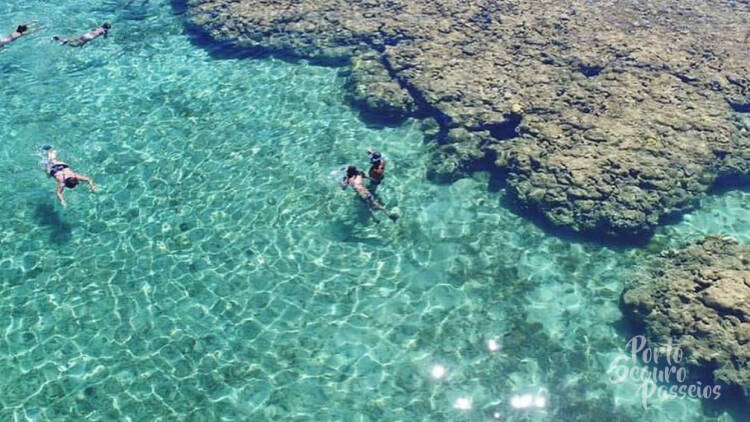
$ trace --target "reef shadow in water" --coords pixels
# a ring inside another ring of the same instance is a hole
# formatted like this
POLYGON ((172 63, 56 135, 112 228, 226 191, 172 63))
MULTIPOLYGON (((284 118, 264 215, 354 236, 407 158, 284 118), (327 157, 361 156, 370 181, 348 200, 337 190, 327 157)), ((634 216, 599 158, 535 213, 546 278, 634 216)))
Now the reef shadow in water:
MULTIPOLYGON (((497 152, 491 149, 484 149, 484 157, 469 164, 467 170, 469 175, 478 172, 485 172, 489 174, 489 179, 487 187, 488 192, 500 193, 502 206, 514 214, 530 222, 548 235, 562 239, 572 243, 594 243, 618 251, 624 251, 631 248, 647 246, 653 235, 653 231, 639 235, 625 235, 611 236, 602 234, 604 230, 595 230, 585 233, 577 232, 568 227, 556 226, 548 221, 539 210, 523 206, 507 187, 508 172, 496 166, 497 152)), ((520 121, 510 121, 504 129, 504 133, 508 136, 501 139, 507 141, 518 136, 516 128, 520 122, 520 121)))
POLYGON ((735 190, 746 191, 750 191, 750 175, 732 174, 734 175, 723 175, 716 179, 714 183, 707 192, 708 195, 721 195, 735 190))
POLYGON ((592 66, 581 64, 578 67, 578 69, 582 74, 588 78, 591 78, 597 76, 603 71, 604 67, 600 66, 592 66))
POLYGON ((483 129, 487 129, 493 137, 500 141, 510 140, 519 136, 518 128, 522 120, 522 116, 518 114, 513 114, 501 123, 493 124, 488 124, 482 127, 483 129))
POLYGON ((502 199, 502 205, 513 213, 529 221, 550 236, 556 237, 571 243, 593 243, 620 252, 633 248, 645 247, 649 242, 653 236, 653 231, 637 235, 629 235, 625 234, 617 235, 606 235, 604 230, 598 230, 594 229, 584 233, 576 231, 568 227, 554 225, 545 218, 541 211, 531 208, 523 206, 508 189, 502 199))
POLYGON ((50 242, 57 245, 68 243, 72 237, 72 227, 61 219, 59 214, 54 207, 48 204, 38 204, 34 213, 34 217, 38 225, 45 227, 50 230, 50 242))
POLYGON ((728 102, 728 103, 733 110, 734 111, 738 113, 750 113, 750 103, 740 103, 729 101, 728 102))

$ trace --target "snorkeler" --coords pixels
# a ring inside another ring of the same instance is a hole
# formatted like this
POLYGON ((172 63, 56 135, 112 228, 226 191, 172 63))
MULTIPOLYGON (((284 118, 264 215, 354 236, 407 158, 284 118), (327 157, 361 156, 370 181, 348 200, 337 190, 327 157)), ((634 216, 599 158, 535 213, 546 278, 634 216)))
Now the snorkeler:
POLYGON ((67 205, 62 193, 65 187, 72 189, 76 187, 80 181, 86 182, 89 186, 91 192, 96 192, 96 186, 91 179, 72 171, 68 165, 57 158, 55 150, 50 145, 46 145, 42 148, 47 150, 47 163, 46 172, 57 181, 57 189, 56 194, 60 202, 63 206, 67 205))
POLYGON ((32 29, 29 27, 37 22, 36 21, 32 21, 25 24, 19 25, 17 27, 12 33, 4 37, 0 37, 0 48, 4 47, 24 35, 28 35, 37 31, 42 28, 32 29))
POLYGON ((53 39, 58 42, 62 45, 66 45, 74 47, 82 47, 89 42, 103 35, 106 39, 109 30, 111 26, 108 22, 104 22, 100 27, 96 28, 89 32, 74 38, 61 38, 58 36, 54 36, 53 39))
POLYGON ((370 181, 370 189, 374 192, 382 181, 385 175, 384 174, 386 165, 385 161, 386 161, 382 154, 368 147, 367 152, 370 160, 371 166, 368 172, 370 181))
POLYGON ((346 174, 341 183, 342 190, 350 186, 356 191, 360 198, 367 204, 371 211, 374 209, 384 212, 388 217, 394 221, 398 220, 398 216, 394 213, 390 213, 382 204, 376 201, 373 195, 363 184, 363 180, 366 176, 354 166, 348 166, 346 174))

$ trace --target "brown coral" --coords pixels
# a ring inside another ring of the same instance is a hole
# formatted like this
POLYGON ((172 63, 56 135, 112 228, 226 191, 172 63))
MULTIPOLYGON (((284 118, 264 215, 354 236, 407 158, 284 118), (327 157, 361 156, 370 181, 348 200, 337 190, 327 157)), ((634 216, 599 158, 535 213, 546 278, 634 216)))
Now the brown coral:
POLYGON ((750 396, 750 302, 750 248, 730 239, 710 237, 680 250, 665 252, 635 277, 632 284, 624 291, 622 304, 626 313, 636 320, 645 324, 649 340, 665 344, 671 337, 683 350, 691 365, 712 371, 715 379, 729 385, 741 387, 746 395, 750 396))

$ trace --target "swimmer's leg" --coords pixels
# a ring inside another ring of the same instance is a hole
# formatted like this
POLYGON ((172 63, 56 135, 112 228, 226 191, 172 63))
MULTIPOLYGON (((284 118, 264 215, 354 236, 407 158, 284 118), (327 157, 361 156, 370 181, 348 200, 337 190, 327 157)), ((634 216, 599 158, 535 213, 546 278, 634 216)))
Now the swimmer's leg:
POLYGON ((53 165, 55 165, 57 161, 56 151, 52 148, 48 148, 50 149, 47 149, 47 158, 45 161, 45 172, 46 174, 51 176, 50 172, 53 165))
POLYGON ((373 215, 375 210, 379 210, 386 214, 388 218, 395 222, 400 217, 395 213, 393 213, 387 210, 387 208, 381 204, 376 200, 372 194, 367 197, 366 201, 373 215))
POLYGON ((49 148, 47 151, 47 157, 48 161, 53 162, 51 161, 55 161, 59 160, 57 158, 56 152, 53 148, 49 148))
POLYGON ((42 30, 46 28, 45 26, 35 26, 38 22, 37 20, 33 20, 23 24, 28 27, 28 30, 23 34, 25 35, 29 35, 42 30))
POLYGON ((381 204, 372 196, 370 198, 370 202, 374 208, 383 212, 386 214, 389 214, 388 210, 381 204))
POLYGON ((368 205, 370 205, 376 209, 381 211, 387 215, 389 219, 393 221, 397 221, 399 217, 398 214, 388 211, 386 207, 378 202, 377 201, 374 197, 373 195, 370 195, 368 199, 368 205))
POLYGON ((367 197, 360 196, 360 198, 364 203, 369 211, 372 218, 377 222, 379 222, 379 220, 376 216, 375 210, 376 212, 376 210, 373 204, 372 195, 365 196, 367 197))
POLYGON ((83 47, 89 40, 80 37, 78 38, 70 39, 66 40, 65 44, 72 47, 83 47))

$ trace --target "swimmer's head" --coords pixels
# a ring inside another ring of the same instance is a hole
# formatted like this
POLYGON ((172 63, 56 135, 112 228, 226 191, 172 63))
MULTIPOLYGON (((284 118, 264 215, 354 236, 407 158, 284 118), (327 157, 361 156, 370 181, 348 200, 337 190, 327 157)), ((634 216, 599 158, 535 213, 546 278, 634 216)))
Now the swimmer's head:
POLYGON ((28 30, 28 26, 26 25, 19 25, 16 30, 16 32, 22 34, 28 30))
POLYGON ((105 22, 102 26, 105 30, 109 30, 111 28, 111 24, 107 22, 105 22))
POLYGON ((370 161, 372 164, 376 164, 382 161, 382 154, 381 154, 378 152, 371 152, 369 155, 370 161))
POLYGON ((360 173, 359 172, 355 166, 349 166, 347 169, 347 178, 350 178, 355 176, 360 173))
POLYGON ((66 187, 70 189, 74 188, 78 185, 79 181, 76 177, 68 177, 70 178, 66 178, 64 182, 66 187))

